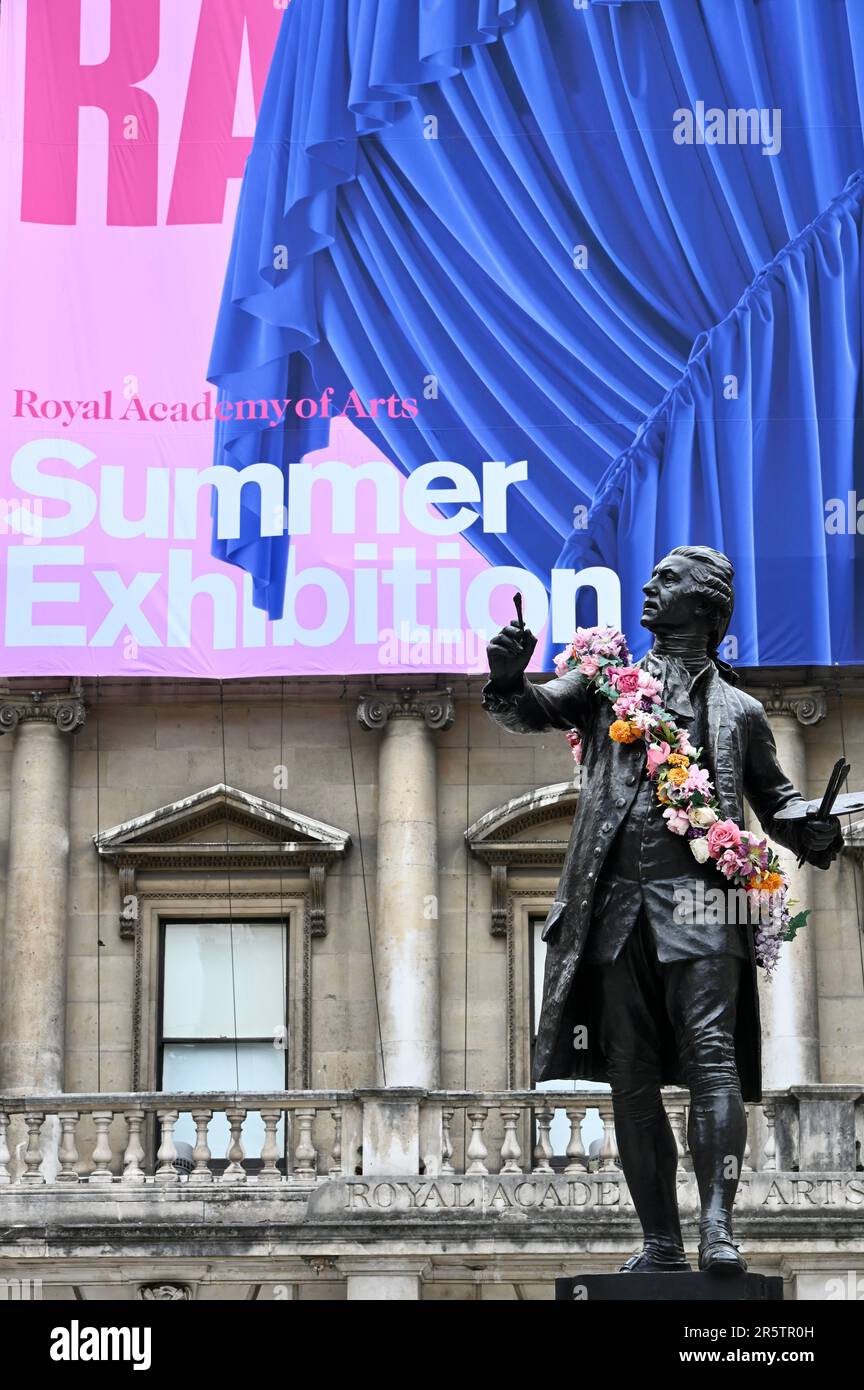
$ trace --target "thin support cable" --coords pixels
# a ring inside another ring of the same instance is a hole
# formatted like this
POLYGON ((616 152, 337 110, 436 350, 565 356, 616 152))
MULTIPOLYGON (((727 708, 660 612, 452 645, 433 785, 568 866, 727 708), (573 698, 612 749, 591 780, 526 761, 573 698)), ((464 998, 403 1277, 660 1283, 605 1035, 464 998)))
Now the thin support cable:
POLYGON ((225 732, 224 699, 224 683, 220 678, 219 683, 220 707, 220 723, 223 775, 223 784, 226 789, 225 841, 229 926, 230 953, 235 1064, 235 1089, 238 1094, 240 1090, 239 1077, 239 1056, 236 991, 232 889, 230 866, 230 848, 227 806, 227 766, 225 732))
MULTIPOLYGON (((102 947, 101 924, 101 901, 102 861, 101 854, 97 854, 96 873, 96 972, 97 1016, 96 1020, 97 1046, 96 1050, 97 1072, 96 1091, 101 1093, 101 951, 102 947)), ((100 679, 97 674, 95 688, 95 754, 97 845, 101 834, 101 730, 100 679)))

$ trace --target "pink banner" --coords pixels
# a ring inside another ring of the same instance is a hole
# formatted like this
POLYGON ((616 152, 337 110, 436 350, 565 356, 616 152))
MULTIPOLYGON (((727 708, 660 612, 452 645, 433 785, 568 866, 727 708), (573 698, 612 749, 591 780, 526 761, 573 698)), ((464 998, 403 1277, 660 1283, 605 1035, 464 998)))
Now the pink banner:
POLYGON ((354 402, 332 399, 331 445, 306 459, 291 502, 295 512, 284 618, 272 624, 252 604, 249 578, 210 555, 213 415, 217 392, 204 379, 241 177, 283 5, 250 0, 5 0, 0 33, 6 110, 2 135, 4 259, 2 373, 2 674, 244 676, 248 675, 485 669, 485 635, 510 618, 513 588, 524 590, 527 622, 541 633, 549 605, 541 582, 522 570, 492 569, 391 464, 351 424, 354 402), (379 530, 382 507, 396 514, 395 529, 379 530))

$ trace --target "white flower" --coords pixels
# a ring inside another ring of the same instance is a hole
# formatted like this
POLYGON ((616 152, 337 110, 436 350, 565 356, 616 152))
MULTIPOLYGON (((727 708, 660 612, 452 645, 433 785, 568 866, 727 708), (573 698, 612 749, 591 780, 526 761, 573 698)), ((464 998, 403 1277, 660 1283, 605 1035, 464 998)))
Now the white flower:
POLYGON ((705 806, 691 808, 688 813, 689 819, 692 826, 706 829, 718 819, 716 812, 712 808, 705 806))
POLYGON ((707 837, 702 836, 689 841, 690 847, 694 857, 698 863, 703 864, 709 859, 709 850, 707 837))

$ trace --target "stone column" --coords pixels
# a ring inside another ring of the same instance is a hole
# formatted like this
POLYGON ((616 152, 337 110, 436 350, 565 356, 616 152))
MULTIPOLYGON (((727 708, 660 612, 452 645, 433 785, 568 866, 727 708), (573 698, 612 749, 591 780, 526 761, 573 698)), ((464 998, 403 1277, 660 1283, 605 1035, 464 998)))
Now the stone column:
POLYGON ((375 925, 375 963, 383 1063, 379 1051, 378 1080, 381 1085, 433 1089, 439 1084, 440 1050, 439 951, 437 854, 437 775, 433 730, 449 728, 455 714, 450 691, 423 693, 408 689, 392 694, 384 693, 362 699, 356 716, 364 729, 380 729, 377 882, 375 925))
POLYGON ((64 1076, 67 886, 69 843, 69 741, 66 735, 84 723, 84 707, 79 686, 59 697, 34 691, 24 698, 8 698, 0 707, 0 727, 16 738, 12 756, 6 913, 0 974, 0 1090, 19 1093, 63 1091, 64 1076))
MULTIPOLYGON (((795 1084, 819 1083, 820 1066, 815 934, 812 918, 792 943, 783 946, 780 960, 772 980, 763 980, 760 992, 763 1044, 763 1084, 766 1089, 784 1089, 795 1084)), ((792 784, 807 798, 808 784, 804 727, 817 724, 826 716, 826 702, 822 692, 787 693, 778 687, 764 703, 774 732, 779 762, 792 784)), ((776 845, 790 883, 790 896, 797 900, 800 908, 813 906, 812 868, 806 864, 798 869, 795 855, 776 845)))

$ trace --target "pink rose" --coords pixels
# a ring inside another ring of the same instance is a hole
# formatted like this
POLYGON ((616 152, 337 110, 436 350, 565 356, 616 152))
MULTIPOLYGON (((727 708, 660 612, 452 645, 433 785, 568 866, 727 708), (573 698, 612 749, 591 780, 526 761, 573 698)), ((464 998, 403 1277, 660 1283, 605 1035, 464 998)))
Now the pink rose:
POLYGON ((659 769, 666 761, 671 751, 670 746, 667 742, 662 741, 658 743, 650 743, 647 748, 647 760, 649 776, 656 776, 659 769))
POLYGON ((662 687, 658 681, 646 672, 640 670, 639 675, 639 689, 642 697, 651 703, 659 701, 662 687))
POLYGON ((698 792, 707 798, 710 797, 712 789, 708 771, 693 764, 688 770, 688 775, 684 785, 690 794, 698 792))
POLYGON ((730 820, 716 822, 710 828, 707 835, 710 855, 713 859, 718 859, 726 849, 739 847, 741 839, 741 834, 735 823, 730 820))
POLYGON ((596 675, 599 669, 599 663, 595 657, 589 655, 584 657, 580 662, 578 668, 579 673, 589 678, 591 678, 596 675))
MULTIPOLYGON (((735 849, 730 848, 723 851, 717 860, 716 866, 721 873, 730 880, 736 876, 742 869, 741 861, 735 849)), ((709 831, 709 842, 710 840, 710 829, 709 831)))
POLYGON ((606 673, 609 680, 614 684, 621 694, 628 693, 635 693, 639 688, 639 677, 640 673, 637 668, 631 667, 608 668, 606 673))

